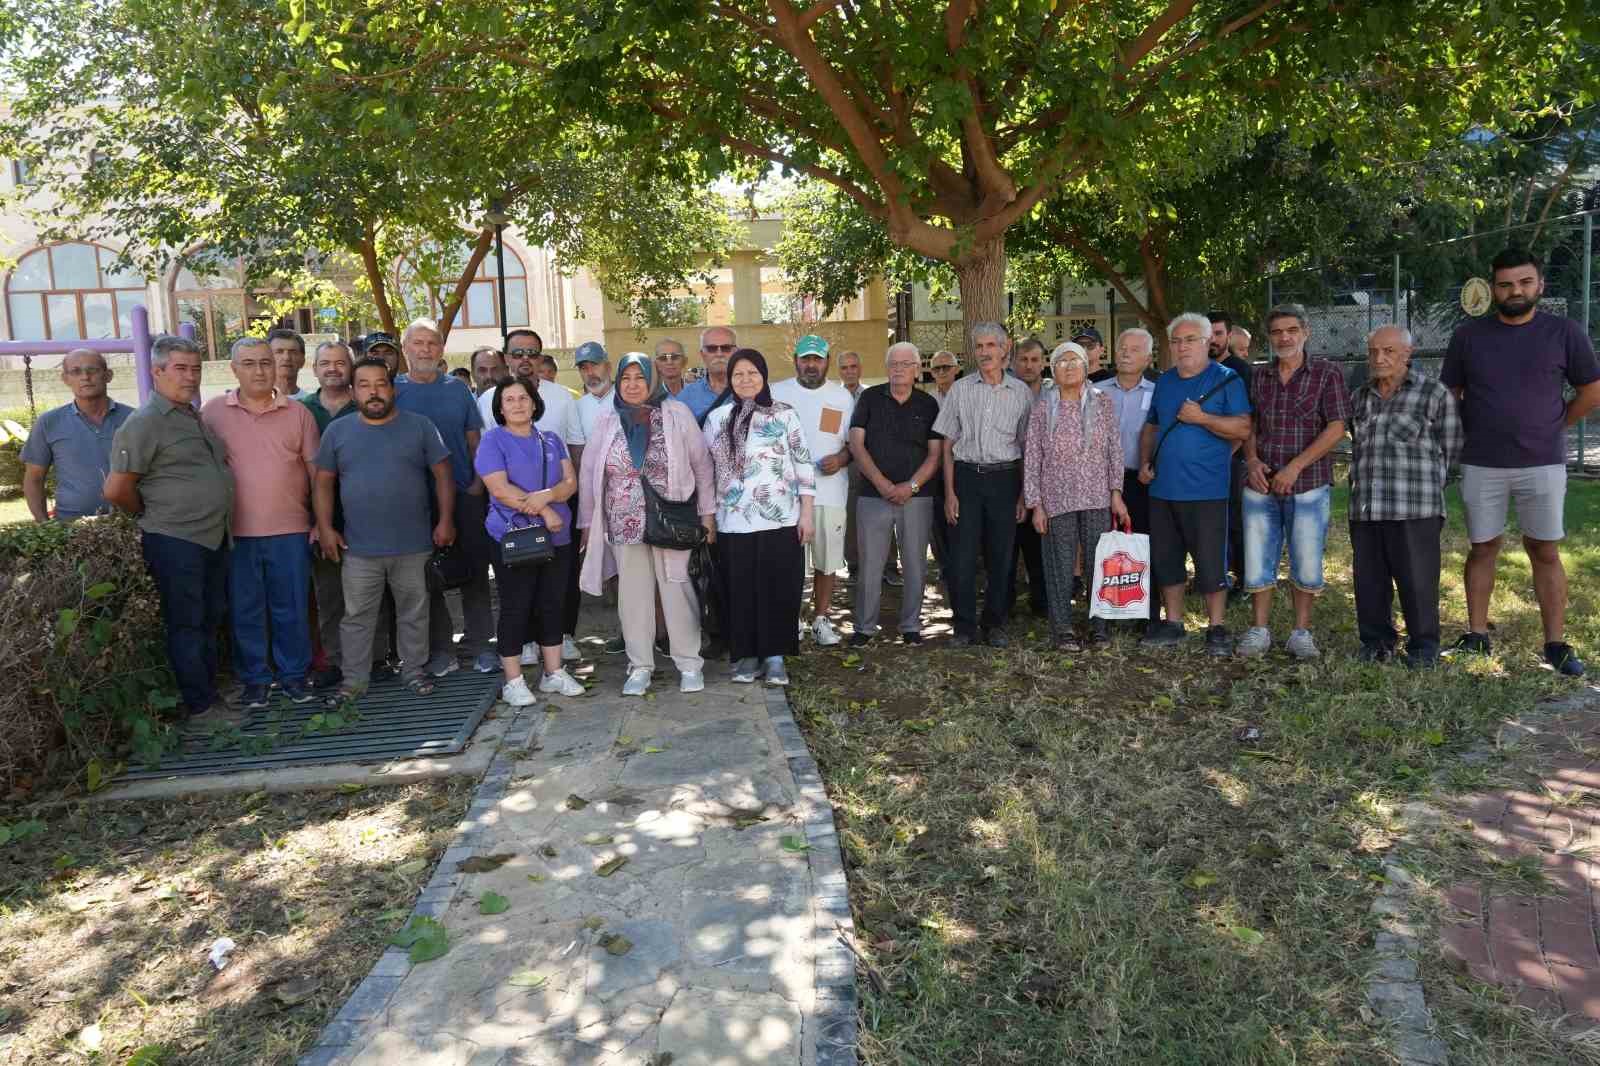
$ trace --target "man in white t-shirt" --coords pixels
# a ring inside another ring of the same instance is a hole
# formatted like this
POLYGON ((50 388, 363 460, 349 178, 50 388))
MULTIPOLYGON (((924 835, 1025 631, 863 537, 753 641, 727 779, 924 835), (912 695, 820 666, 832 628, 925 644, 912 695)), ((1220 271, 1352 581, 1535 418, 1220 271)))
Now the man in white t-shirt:
POLYGON ((583 380, 585 390, 575 403, 582 434, 585 440, 592 435, 595 423, 602 411, 613 403, 612 389, 613 385, 611 366, 607 352, 602 345, 596 342, 586 342, 577 349, 574 358, 575 366, 583 380))
POLYGON ((813 578, 813 634, 820 645, 835 645, 841 640, 827 617, 838 571, 846 565, 845 555, 850 453, 847 444, 854 399, 842 384, 828 381, 829 347, 825 339, 813 334, 800 338, 794 351, 796 377, 771 386, 773 398, 791 406, 799 415, 815 467, 814 536, 808 547, 813 578))

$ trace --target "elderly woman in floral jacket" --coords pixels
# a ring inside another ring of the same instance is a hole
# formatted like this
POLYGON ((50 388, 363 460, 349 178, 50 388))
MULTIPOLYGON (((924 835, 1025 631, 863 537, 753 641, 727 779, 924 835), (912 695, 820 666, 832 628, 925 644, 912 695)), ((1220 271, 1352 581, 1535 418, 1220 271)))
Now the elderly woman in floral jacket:
MULTIPOLYGON (((1043 540, 1043 556, 1052 633, 1059 648, 1070 651, 1081 650, 1072 628, 1072 583, 1081 550, 1084 569, 1092 567, 1099 536, 1108 531, 1112 520, 1125 527, 1129 519, 1122 497, 1124 466, 1120 429, 1113 400, 1087 383, 1087 356, 1082 346, 1067 341, 1051 352, 1053 387, 1044 388, 1029 417, 1024 448, 1023 499, 1043 540)), ((1103 618, 1090 621, 1090 640, 1099 645, 1108 639, 1103 618)))

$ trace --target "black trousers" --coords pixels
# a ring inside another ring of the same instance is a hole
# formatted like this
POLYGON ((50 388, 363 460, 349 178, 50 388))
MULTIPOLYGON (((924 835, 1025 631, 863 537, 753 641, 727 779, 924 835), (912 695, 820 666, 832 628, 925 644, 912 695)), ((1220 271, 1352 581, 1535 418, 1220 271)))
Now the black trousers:
POLYGON ((571 544, 556 547, 554 558, 543 564, 510 568, 504 565, 499 542, 487 538, 499 596, 499 616, 497 630, 497 653, 503 657, 519 656, 524 645, 534 643, 542 647, 560 646, 563 638, 562 613, 564 591, 568 583, 568 574, 578 569, 575 564, 576 546, 571 544))
POLYGON ((1396 590, 1407 629, 1407 654, 1431 657, 1438 654, 1440 639, 1439 587, 1440 581, 1442 517, 1397 521, 1350 521, 1358 634, 1361 643, 1393 649, 1398 640, 1391 611, 1396 590))
POLYGON ((725 607, 724 634, 731 660, 793 655, 799 652, 798 628, 805 573, 805 551, 793 525, 758 532, 718 533, 716 544, 720 551, 719 570, 725 607))
POLYGON ((1234 584, 1242 587, 1244 570, 1244 528, 1242 504, 1242 493, 1245 481, 1246 469, 1242 449, 1234 453, 1230 467, 1227 556, 1226 570, 1234 576, 1234 584))
MULTIPOLYGON (((564 596, 561 622, 563 634, 575 634, 581 605, 581 596, 579 586, 581 566, 574 562, 567 567, 568 573, 564 596)), ((578 496, 576 492, 568 500, 570 514, 575 517, 578 513, 578 496)))
MULTIPOLYGON (((1034 528, 1030 516, 1016 526, 1014 542, 1014 552, 1017 559, 1013 566, 1015 572, 1017 562, 1026 568, 1028 580, 1031 613, 1037 617, 1048 617, 1048 586, 1043 562, 1042 538, 1034 528)), ((1013 571, 1007 609, 1008 615, 1014 610, 1018 592, 1018 582, 1013 571)), ((1093 566, 1092 557, 1085 561, 1088 566, 1093 566)))
POLYGON ((959 520, 953 530, 948 581, 952 592, 954 627, 957 635, 976 636, 980 624, 976 567, 980 550, 985 556, 987 588, 981 622, 983 629, 1002 628, 1008 619, 1013 573, 1013 553, 1016 530, 1016 505, 1021 493, 1022 473, 1020 465, 1008 470, 990 470, 982 473, 970 464, 956 462, 954 473, 955 488, 960 507, 959 520))
POLYGON ((1139 480, 1137 469, 1126 469, 1123 484, 1123 502, 1128 511, 1131 524, 1131 532, 1149 534, 1150 530, 1150 499, 1148 486, 1139 480))

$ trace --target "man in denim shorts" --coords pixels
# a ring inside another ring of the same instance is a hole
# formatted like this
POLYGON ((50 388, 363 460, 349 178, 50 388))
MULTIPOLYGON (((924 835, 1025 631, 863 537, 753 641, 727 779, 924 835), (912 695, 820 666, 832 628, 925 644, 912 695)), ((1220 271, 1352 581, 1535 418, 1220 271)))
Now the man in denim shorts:
POLYGON ((1330 453, 1343 436, 1351 411, 1350 396, 1340 370, 1327 360, 1307 358, 1305 347, 1310 335, 1305 310, 1298 305, 1283 305, 1268 312, 1266 326, 1275 361, 1252 375, 1252 431, 1244 446, 1246 476, 1242 496, 1244 531, 1244 587, 1253 597, 1253 624, 1237 645, 1242 656, 1262 655, 1272 646, 1269 619, 1281 554, 1287 548, 1296 619, 1285 647, 1295 658, 1314 659, 1319 653, 1310 630, 1311 610, 1324 585, 1323 560, 1329 519, 1333 466, 1330 453))
POLYGON ((1525 250, 1510 248, 1497 255, 1491 265, 1495 314, 1463 324, 1452 337, 1439 380, 1459 398, 1466 439, 1461 458, 1462 494, 1470 546, 1465 572, 1469 627, 1451 652, 1489 654, 1488 609, 1510 501, 1514 499, 1543 623, 1545 660, 1562 675, 1583 676, 1584 665, 1564 638, 1567 580, 1560 554, 1566 481, 1565 429, 1581 420, 1600 403, 1600 371, 1591 342, 1578 322, 1537 309, 1545 287, 1540 261, 1525 250), (1566 401, 1563 386, 1570 383, 1577 393, 1566 401))

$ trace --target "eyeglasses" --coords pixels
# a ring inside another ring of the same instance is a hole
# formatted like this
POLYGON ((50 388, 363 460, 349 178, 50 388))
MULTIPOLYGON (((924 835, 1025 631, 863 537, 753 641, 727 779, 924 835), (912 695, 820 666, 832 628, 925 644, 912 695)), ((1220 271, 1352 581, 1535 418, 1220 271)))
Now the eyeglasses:
POLYGON ((515 348, 507 351, 505 355, 509 358, 517 358, 521 359, 534 358, 538 358, 543 354, 541 349, 533 348, 515 348))
POLYGON ((659 354, 654 358, 658 361, 671 362, 683 361, 685 357, 683 353, 673 352, 668 351, 659 354))
POLYGON ((702 346, 702 350, 709 353, 714 352, 731 353, 736 350, 737 344, 708 344, 702 346))
POLYGON ((930 368, 932 372, 936 373, 953 371, 957 368, 953 365, 935 365, 930 368))

